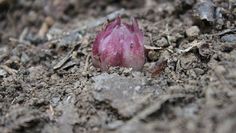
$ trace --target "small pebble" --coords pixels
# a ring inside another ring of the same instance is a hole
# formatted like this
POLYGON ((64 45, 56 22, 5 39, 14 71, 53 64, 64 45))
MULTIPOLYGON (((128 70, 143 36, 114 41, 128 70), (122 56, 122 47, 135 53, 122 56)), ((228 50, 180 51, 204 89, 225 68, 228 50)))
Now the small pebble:
POLYGON ((150 59, 152 61, 157 61, 159 59, 160 55, 160 53, 156 51, 149 51, 148 54, 148 59, 150 59))
POLYGON ((51 17, 47 17, 45 18, 45 22, 46 22, 48 26, 52 26, 55 22, 53 18, 51 17))
POLYGON ((169 45, 168 40, 167 42, 166 38, 162 37, 159 41, 158 39, 156 43, 158 45, 156 46, 163 47, 168 47, 169 45))
POLYGON ((226 71, 225 67, 221 65, 217 65, 215 68, 215 70, 217 73, 222 74, 226 73, 226 71))
POLYGON ((199 68, 195 68, 194 71, 197 75, 198 76, 203 75, 204 74, 204 70, 199 68))
POLYGON ((21 62, 24 64, 28 63, 30 61, 30 57, 24 52, 22 52, 21 58, 21 62))
POLYGON ((36 12, 32 11, 30 11, 28 15, 28 20, 31 22, 35 22, 38 18, 38 14, 37 16, 36 12))
POLYGON ((117 128, 123 125, 125 123, 122 121, 119 120, 115 121, 111 123, 110 123, 106 126, 110 129, 112 129, 112 130, 117 128))
POLYGON ((5 70, 1 69, 0 70, 0 77, 4 77, 8 74, 7 73, 5 70))
POLYGON ((200 30, 197 26, 193 26, 189 28, 186 30, 186 35, 189 37, 195 37, 199 35, 200 31, 200 30))
POLYGON ((141 86, 136 86, 134 89, 137 91, 139 91, 141 88, 141 86))
POLYGON ((221 37, 222 42, 223 41, 228 42, 236 42, 236 34, 228 34, 221 37))

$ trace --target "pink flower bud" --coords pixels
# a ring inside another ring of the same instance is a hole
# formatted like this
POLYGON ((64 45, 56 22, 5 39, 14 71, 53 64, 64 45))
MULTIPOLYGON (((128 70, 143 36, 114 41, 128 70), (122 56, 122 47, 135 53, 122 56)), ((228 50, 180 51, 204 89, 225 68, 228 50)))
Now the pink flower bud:
POLYGON ((141 70, 145 62, 144 45, 144 38, 143 34, 139 28, 136 20, 132 18, 132 24, 129 24, 122 22, 120 17, 118 17, 113 21, 106 25, 105 29, 100 32, 96 37, 95 42, 94 40, 92 51, 93 55, 92 58, 94 66, 99 67, 103 70, 107 70, 110 66, 116 66, 133 68, 133 70, 141 70))

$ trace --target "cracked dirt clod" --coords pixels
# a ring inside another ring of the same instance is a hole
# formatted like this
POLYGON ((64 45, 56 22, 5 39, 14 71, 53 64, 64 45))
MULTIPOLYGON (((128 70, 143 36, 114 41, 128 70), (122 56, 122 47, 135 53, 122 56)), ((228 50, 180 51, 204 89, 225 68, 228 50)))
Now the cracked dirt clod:
POLYGON ((106 102, 112 106, 113 108, 117 109, 119 114, 124 117, 130 117, 135 114, 138 110, 140 110, 143 105, 150 96, 153 95, 154 88, 149 88, 145 87, 145 80, 141 78, 135 77, 137 78, 129 78, 121 76, 114 74, 109 74, 105 73, 100 75, 93 78, 94 82, 94 90, 93 94, 95 99, 101 102, 106 102))

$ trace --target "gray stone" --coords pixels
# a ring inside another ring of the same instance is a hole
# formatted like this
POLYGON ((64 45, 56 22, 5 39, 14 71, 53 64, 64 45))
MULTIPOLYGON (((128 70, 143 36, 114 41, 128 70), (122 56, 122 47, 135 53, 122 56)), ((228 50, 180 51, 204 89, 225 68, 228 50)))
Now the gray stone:
POLYGON ((236 42, 236 34, 228 34, 221 37, 222 42, 223 41, 228 42, 236 42))
POLYGON ((4 77, 8 74, 7 73, 5 70, 1 69, 0 70, 0 77, 4 77))

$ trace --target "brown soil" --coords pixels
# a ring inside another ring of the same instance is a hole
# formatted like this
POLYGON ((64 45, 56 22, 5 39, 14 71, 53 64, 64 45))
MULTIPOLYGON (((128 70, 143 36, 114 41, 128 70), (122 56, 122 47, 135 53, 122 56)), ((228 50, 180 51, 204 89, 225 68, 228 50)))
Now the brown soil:
POLYGON ((172 132, 187 133, 233 133, 236 129, 236 20, 236 3, 232 0, 213 0, 213 2, 205 0, 115 0, 100 1, 84 0, 75 1, 55 0, 0 0, 0 122, 0 133, 31 133, 35 132, 44 133, 90 133, 97 132, 132 133, 172 132), (145 44, 147 48, 147 60, 141 73, 127 68, 112 68, 107 72, 102 72, 91 64, 91 46, 97 33, 105 22, 102 18, 123 8, 124 10, 120 14, 124 21, 128 21, 132 16, 137 19, 145 35, 145 44), (93 24, 99 21, 103 24, 99 25, 93 24))

